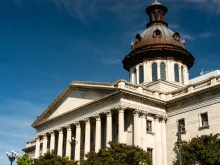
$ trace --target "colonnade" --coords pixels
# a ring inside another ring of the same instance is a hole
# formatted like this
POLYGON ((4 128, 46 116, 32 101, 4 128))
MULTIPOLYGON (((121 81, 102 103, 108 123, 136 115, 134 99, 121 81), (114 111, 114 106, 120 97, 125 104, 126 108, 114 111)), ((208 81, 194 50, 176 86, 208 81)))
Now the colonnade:
MULTIPOLYGON (((102 114, 96 115, 74 123, 61 128, 57 130, 54 130, 37 137, 36 142, 35 154, 35 158, 39 157, 40 154, 45 154, 49 149, 50 151, 55 150, 58 156, 67 156, 71 158, 71 155, 73 155, 75 161, 80 161, 91 149, 91 141, 93 137, 91 128, 95 125, 94 139, 95 145, 94 149, 96 153, 103 147, 102 142, 102 119, 104 118, 106 122, 105 125, 105 136, 104 147, 109 146, 108 142, 112 141, 120 143, 127 143, 126 137, 125 122, 125 108, 120 107, 115 111, 109 111, 102 114), (116 114, 117 118, 117 131, 116 135, 113 131, 113 125, 116 125, 113 122, 113 114, 116 114), (113 136, 117 136, 117 141, 114 141, 113 136), (82 151, 84 152, 82 156, 82 151)), ((167 159, 166 156, 166 132, 165 119, 160 116, 154 115, 155 135, 155 156, 162 159, 155 159, 155 165, 162 165, 162 161, 167 159)), ((133 127, 132 132, 132 144, 141 147, 146 150, 145 141, 141 140, 146 138, 146 113, 134 110, 133 111, 133 119, 132 123, 133 127)))

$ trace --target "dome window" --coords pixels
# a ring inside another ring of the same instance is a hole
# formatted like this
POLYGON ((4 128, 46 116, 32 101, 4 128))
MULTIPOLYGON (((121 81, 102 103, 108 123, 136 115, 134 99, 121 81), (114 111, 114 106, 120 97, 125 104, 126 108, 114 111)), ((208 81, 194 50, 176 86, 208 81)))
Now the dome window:
POLYGON ((157 28, 158 29, 154 30, 153 35, 154 38, 160 38, 162 35, 161 31, 157 28))
POLYGON ((144 69, 143 65, 140 65, 139 68, 139 83, 143 83, 144 81, 144 69))
POLYGON ((140 34, 137 34, 136 37, 136 41, 139 42, 143 39, 142 38, 140 34))
POLYGON ((163 61, 160 65, 160 68, 161 80, 166 81, 166 65, 163 61))
POLYGON ((157 81, 158 79, 158 74, 157 76, 158 72, 157 67, 157 63, 153 63, 152 66, 152 81, 157 81))
POLYGON ((174 70, 175 82, 179 82, 179 69, 178 64, 175 64, 174 66, 174 70))
POLYGON ((173 35, 174 40, 179 41, 180 41, 180 34, 177 32, 176 31, 173 35))

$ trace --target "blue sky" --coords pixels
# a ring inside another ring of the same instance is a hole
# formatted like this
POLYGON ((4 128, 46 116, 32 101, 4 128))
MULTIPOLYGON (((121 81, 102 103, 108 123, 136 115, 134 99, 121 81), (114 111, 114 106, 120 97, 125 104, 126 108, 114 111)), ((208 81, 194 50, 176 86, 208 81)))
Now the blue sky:
MULTIPOLYGON (((35 134, 35 130, 31 128, 31 124, 36 118, 56 97, 72 80, 88 81, 113 82, 121 78, 128 79, 128 74, 122 67, 121 61, 130 50, 130 43, 134 38, 135 34, 145 29, 145 25, 148 21, 148 17, 145 13, 145 7, 153 2, 150 0, 0 0, 0 71, 1 75, 0 84, 0 165, 6 165, 8 161, 4 153, 13 149, 20 153, 26 142, 33 139, 35 134)), ((161 0, 169 9, 166 19, 172 30, 180 32, 181 36, 186 40, 186 47, 196 58, 195 65, 190 72, 190 78, 198 76, 202 68, 205 70, 218 69, 220 57, 219 55, 220 25, 220 0, 161 0)))

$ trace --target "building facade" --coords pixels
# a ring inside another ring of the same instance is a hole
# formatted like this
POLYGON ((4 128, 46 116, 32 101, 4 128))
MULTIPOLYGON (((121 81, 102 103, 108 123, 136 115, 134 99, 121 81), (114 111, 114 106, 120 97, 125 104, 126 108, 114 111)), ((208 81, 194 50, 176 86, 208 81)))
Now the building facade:
POLYGON ((57 155, 64 156, 68 156, 74 160, 81 161, 85 159, 85 154, 92 150, 97 151, 108 146, 108 142, 122 143, 139 146, 150 153, 152 156, 153 165, 171 165, 175 156, 174 151, 174 144, 177 140, 177 129, 180 124, 181 132, 183 140, 188 140, 198 135, 213 133, 220 133, 219 124, 220 126, 220 71, 216 71, 202 75, 189 81, 189 70, 193 65, 195 60, 191 53, 186 50, 185 46, 185 42, 181 40, 180 34, 169 29, 164 19, 168 9, 160 3, 156 2, 146 8, 146 12, 149 16, 149 22, 146 29, 141 34, 137 34, 135 42, 131 44, 131 51, 123 60, 123 66, 129 73, 130 82, 124 80, 120 80, 114 83, 82 82, 72 82, 38 118, 32 125, 36 130, 36 137, 32 142, 27 142, 26 146, 23 150, 27 153, 36 158, 41 154, 54 150, 57 155))

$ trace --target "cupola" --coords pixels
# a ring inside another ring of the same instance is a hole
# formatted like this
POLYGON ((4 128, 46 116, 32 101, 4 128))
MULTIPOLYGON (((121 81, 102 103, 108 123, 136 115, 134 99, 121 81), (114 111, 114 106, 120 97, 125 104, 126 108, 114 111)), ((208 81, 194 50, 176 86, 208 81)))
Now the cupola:
POLYGON ((131 50, 129 54, 124 57, 123 62, 123 66, 126 70, 130 72, 130 82, 137 84, 143 84, 145 85, 157 81, 162 81, 176 84, 182 86, 188 84, 189 79, 188 75, 188 71, 193 65, 195 60, 191 53, 186 50, 185 45, 185 41, 182 41, 180 33, 175 32, 168 28, 168 23, 165 22, 165 16, 168 11, 168 8, 158 2, 154 2, 154 3, 147 7, 146 12, 149 17, 149 23, 147 23, 146 29, 141 33, 137 34, 135 40, 131 45, 131 50))

